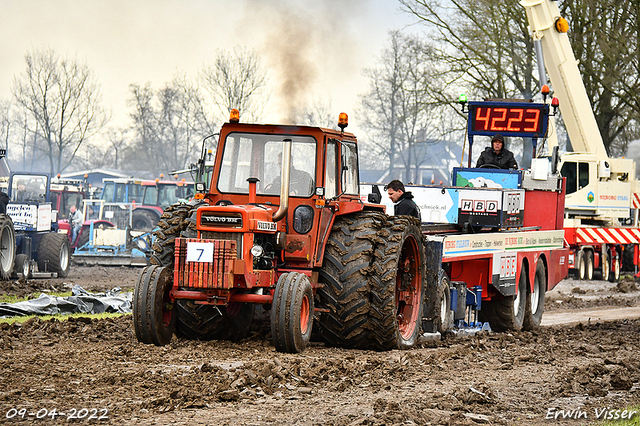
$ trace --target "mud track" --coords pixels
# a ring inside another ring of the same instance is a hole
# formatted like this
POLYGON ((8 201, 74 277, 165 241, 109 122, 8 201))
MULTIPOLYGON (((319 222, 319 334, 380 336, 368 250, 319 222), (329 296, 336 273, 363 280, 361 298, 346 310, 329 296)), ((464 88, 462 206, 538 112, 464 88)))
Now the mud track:
MULTIPOLYGON (((258 327, 243 342, 198 342, 174 339, 168 347, 141 345, 135 339, 130 316, 106 320, 75 319, 63 322, 32 320, 22 325, 0 324, 0 419, 7 424, 65 424, 70 413, 94 409, 97 416, 107 413, 109 420, 82 420, 101 424, 256 425, 306 424, 311 425, 469 425, 482 424, 519 425, 573 425, 594 423, 605 408, 618 409, 640 404, 640 294, 632 280, 621 290, 616 284, 564 280, 555 291, 547 293, 545 320, 557 315, 577 316, 589 310, 636 309, 637 314, 622 320, 599 320, 595 316, 570 324, 544 326, 532 332, 492 334, 431 342, 409 351, 378 352, 330 348, 316 342, 301 355, 277 354, 270 343, 267 327, 258 327), (44 409, 66 414, 37 421, 34 414, 44 409), (544 419, 562 411, 581 419, 544 419), (26 408, 25 418, 5 416, 26 408)), ((79 284, 91 291, 101 291, 115 287, 132 288, 139 270, 124 268, 75 269, 66 280, 32 280, 12 285, 51 288, 79 284)), ((13 288, 4 282, 0 292, 13 288)))

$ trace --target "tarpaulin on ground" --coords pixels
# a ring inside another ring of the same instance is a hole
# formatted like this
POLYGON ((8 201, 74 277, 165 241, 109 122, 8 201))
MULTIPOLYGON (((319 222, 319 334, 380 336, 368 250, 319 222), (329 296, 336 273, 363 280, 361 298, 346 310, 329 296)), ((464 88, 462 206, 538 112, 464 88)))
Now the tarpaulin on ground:
POLYGON ((121 289, 117 287, 109 291, 102 293, 90 293, 78 285, 74 285, 71 296, 63 297, 50 296, 44 293, 35 299, 13 303, 0 303, 0 318, 4 318, 13 316, 36 315, 49 315, 79 313, 97 314, 100 313, 131 313, 132 293, 121 293, 121 289))

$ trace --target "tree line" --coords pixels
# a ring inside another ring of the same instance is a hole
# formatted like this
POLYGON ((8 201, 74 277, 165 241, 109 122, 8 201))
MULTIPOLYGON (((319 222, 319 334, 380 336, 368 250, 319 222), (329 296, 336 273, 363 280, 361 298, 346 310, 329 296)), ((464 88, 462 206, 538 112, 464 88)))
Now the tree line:
MULTIPOLYGON (((247 121, 259 121, 269 98, 268 70, 262 66, 258 53, 239 47, 231 51, 218 50, 212 65, 205 65, 195 77, 177 74, 161 88, 154 88, 150 85, 131 84, 128 101, 130 125, 119 129, 107 128, 108 114, 101 105, 100 87, 91 68, 72 58, 61 58, 53 49, 35 50, 26 54, 24 71, 13 79, 12 100, 0 102, 0 134, 12 160, 27 171, 44 161, 52 174, 74 169, 102 167, 157 172, 183 168, 195 161, 203 138, 216 132, 231 108, 239 108, 247 121)), ((534 49, 524 9, 517 0, 398 0, 402 10, 415 18, 417 24, 408 31, 392 31, 373 68, 364 70, 370 86, 360 97, 356 114, 361 130, 361 167, 387 167, 391 177, 415 182, 417 168, 429 159, 430 144, 445 143, 462 156, 461 150, 466 118, 455 101, 462 91, 471 99, 494 98, 533 98, 539 95, 539 80, 534 49)), ((630 142, 640 138, 640 48, 638 44, 640 3, 620 0, 565 0, 559 6, 570 24, 569 36, 605 146, 611 156, 625 155, 630 142)), ((330 107, 320 101, 297 111, 298 124, 332 126, 330 107)))

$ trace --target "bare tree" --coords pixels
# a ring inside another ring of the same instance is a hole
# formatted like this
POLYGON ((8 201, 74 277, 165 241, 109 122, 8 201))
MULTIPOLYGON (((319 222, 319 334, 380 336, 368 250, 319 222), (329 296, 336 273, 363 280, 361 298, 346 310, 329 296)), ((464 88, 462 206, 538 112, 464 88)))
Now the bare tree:
POLYGON ((100 106, 101 97, 99 88, 93 73, 87 65, 68 58, 60 59, 53 49, 28 52, 25 57, 26 70, 14 79, 13 94, 19 107, 29 115, 29 119, 24 121, 26 131, 34 135, 44 143, 38 147, 48 156, 50 172, 54 174, 61 172, 71 163, 82 145, 105 125, 107 119, 104 111, 100 106))
POLYGON ((203 85, 212 97, 213 102, 218 108, 224 120, 228 119, 229 110, 236 108, 247 121, 256 121, 260 119, 269 97, 266 90, 267 78, 266 70, 262 67, 259 56, 253 51, 249 51, 247 48, 235 47, 232 53, 218 49, 213 66, 204 66, 199 75, 203 85))
POLYGON ((131 116, 134 122, 133 130, 136 136, 135 150, 127 150, 131 155, 135 155, 138 161, 132 161, 139 166, 141 158, 146 170, 154 174, 165 173, 175 169, 182 168, 194 161, 199 154, 198 148, 203 138, 215 131, 214 121, 206 114, 206 109, 198 88, 184 77, 178 76, 156 92, 148 85, 142 87, 135 85, 130 86, 132 97, 128 103, 133 109, 131 116))
MULTIPOLYGON (((487 97, 502 98, 516 97, 532 98, 538 91, 538 81, 534 66, 536 61, 525 11, 518 0, 495 1, 491 0, 399 0, 405 9, 420 19, 429 31, 429 37, 439 49, 438 61, 448 66, 447 81, 455 84, 473 97, 487 97)), ((640 115, 640 75, 638 61, 640 50, 638 43, 640 3, 620 0, 566 0, 561 3, 562 12, 569 21, 571 27, 569 35, 605 146, 611 154, 623 154, 629 141, 639 137, 637 132, 640 115)), ((454 98, 452 93, 443 93, 442 100, 454 98)))
POLYGON ((363 145, 369 144, 373 148, 367 151, 367 155, 377 155, 389 165, 390 177, 396 177, 394 169, 399 163, 405 181, 416 181, 415 169, 426 160, 427 152, 423 149, 418 149, 419 145, 435 137, 435 127, 429 120, 437 104, 429 94, 427 89, 434 83, 434 70, 431 66, 430 48, 416 36, 404 35, 396 30, 390 34, 390 45, 383 53, 377 68, 366 70, 365 74, 370 78, 370 90, 362 97, 359 115, 364 120, 362 126, 369 131, 369 138, 363 145))

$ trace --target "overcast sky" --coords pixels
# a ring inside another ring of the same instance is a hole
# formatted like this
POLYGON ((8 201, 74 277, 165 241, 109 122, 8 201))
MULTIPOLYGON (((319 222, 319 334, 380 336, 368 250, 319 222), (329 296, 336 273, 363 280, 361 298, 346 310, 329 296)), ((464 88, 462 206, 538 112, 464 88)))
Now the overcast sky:
POLYGON ((129 95, 129 85, 150 83, 156 89, 170 80, 177 71, 193 78, 204 64, 212 64, 216 49, 247 46, 256 50, 269 71, 271 98, 264 121, 273 122, 283 120, 287 113, 278 114, 285 106, 282 101, 285 88, 281 86, 288 70, 301 82, 297 102, 310 102, 318 99, 331 104, 336 117, 341 110, 350 114, 350 123, 357 125, 357 119, 354 115, 359 95, 366 90, 368 81, 363 75, 363 69, 374 66, 388 40, 388 31, 395 29, 404 29, 416 20, 401 10, 397 0, 60 0, 0 0, 2 14, 0 18, 0 99, 9 100, 14 77, 25 70, 24 55, 33 49, 52 48, 62 56, 71 56, 88 65, 96 74, 102 90, 104 107, 112 111, 112 126, 119 127, 128 123, 126 102, 129 95))

